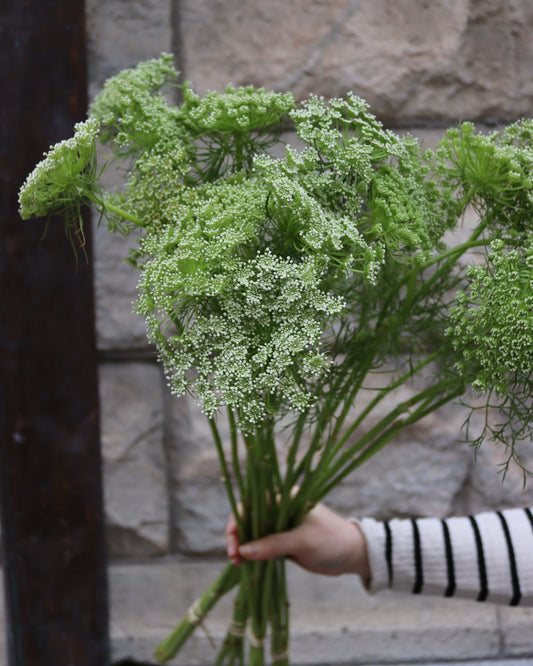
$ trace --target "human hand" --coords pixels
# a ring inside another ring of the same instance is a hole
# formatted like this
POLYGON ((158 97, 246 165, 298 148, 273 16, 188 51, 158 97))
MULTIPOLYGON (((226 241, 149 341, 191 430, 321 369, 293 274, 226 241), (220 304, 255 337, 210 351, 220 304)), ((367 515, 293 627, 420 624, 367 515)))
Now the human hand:
POLYGON ((255 541, 240 545, 235 518, 230 516, 226 529, 227 555, 234 565, 239 565, 245 560, 266 560, 281 556, 285 556, 293 560, 305 569, 312 572, 332 576, 348 573, 355 573, 364 578, 371 577, 365 538, 361 529, 357 524, 342 517, 322 504, 318 504, 305 517, 301 524, 295 528, 286 532, 269 535, 255 541))

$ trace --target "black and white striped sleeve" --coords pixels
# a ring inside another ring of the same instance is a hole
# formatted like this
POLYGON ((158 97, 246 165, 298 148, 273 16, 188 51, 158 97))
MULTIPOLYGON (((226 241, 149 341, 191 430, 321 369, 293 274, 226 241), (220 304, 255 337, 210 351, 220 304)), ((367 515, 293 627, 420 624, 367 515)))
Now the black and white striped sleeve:
POLYGON ((533 606, 533 509, 512 509, 481 513, 475 516, 455 517, 442 520, 434 518, 410 519, 395 519, 388 522, 382 522, 367 518, 357 521, 365 535, 372 575, 366 586, 372 592, 388 588, 404 592, 466 598, 508 605, 533 606))

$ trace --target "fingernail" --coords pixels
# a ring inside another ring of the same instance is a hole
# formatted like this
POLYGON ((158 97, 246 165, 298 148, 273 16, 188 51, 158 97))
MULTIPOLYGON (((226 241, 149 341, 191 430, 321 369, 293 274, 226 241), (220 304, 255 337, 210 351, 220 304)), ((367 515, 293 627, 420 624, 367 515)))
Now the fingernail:
POLYGON ((228 546, 227 550, 228 556, 230 559, 235 557, 236 553, 236 549, 235 546, 231 545, 232 546, 228 546))
POLYGON ((247 558, 252 558, 257 555, 257 549, 254 545, 250 544, 246 544, 241 546, 240 545, 239 551, 240 555, 247 558))

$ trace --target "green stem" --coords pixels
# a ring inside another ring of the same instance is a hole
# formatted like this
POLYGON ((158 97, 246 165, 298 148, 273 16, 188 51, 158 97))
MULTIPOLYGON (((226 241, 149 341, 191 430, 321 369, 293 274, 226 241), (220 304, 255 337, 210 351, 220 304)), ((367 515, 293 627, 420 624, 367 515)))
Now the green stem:
POLYGON ((241 499, 243 499, 245 492, 244 483, 240 467, 238 452, 238 438, 237 427, 233 410, 229 405, 227 408, 228 421, 230 428, 232 464, 233 472, 238 486, 241 499))
MULTIPOLYGON (((275 442, 274 422, 270 419, 267 424, 265 435, 265 442, 268 453, 269 466, 274 474, 269 475, 273 477, 274 487, 281 491, 283 483, 281 475, 275 442)), ((271 492, 271 498, 273 502, 275 498, 275 492, 271 492)))
MULTIPOLYGON (((257 436, 243 435, 246 446, 246 511, 245 515, 247 524, 244 541, 261 537, 266 533, 264 521, 265 514, 262 508, 265 492, 265 487, 260 464, 261 447, 257 436)), ((261 596, 265 565, 265 562, 251 562, 245 561, 242 566, 249 608, 251 641, 250 645, 249 662, 258 666, 262 666, 264 659, 264 649, 262 642, 266 629, 263 621, 261 596)))
POLYGON ((348 358, 344 360, 343 365, 345 369, 335 383, 337 390, 332 390, 329 395, 333 395, 334 399, 327 401, 321 412, 323 427, 316 426, 313 439, 304 458, 297 471, 303 480, 294 502, 292 515, 295 525, 299 523, 314 504, 311 498, 316 482, 331 457, 328 447, 338 448, 336 440, 343 424, 369 370, 374 360, 374 354, 369 352, 366 361, 363 365, 352 364, 348 358), (335 425, 323 445, 322 439, 325 428, 325 423, 332 420, 335 410, 344 400, 343 407, 340 414, 335 417, 335 425), (326 446, 314 470, 310 471, 314 455, 320 449, 322 445, 326 446), (352 385, 347 394, 345 387, 352 385))
MULTIPOLYGON (((319 415, 312 440, 304 457, 294 475, 293 485, 301 475, 305 479, 309 472, 313 457, 322 445, 327 446, 334 446, 343 424, 368 372, 374 363, 375 355, 375 344, 366 356, 364 365, 358 364, 357 360, 348 355, 339 367, 338 375, 329 390, 327 397, 319 415), (327 423, 331 423, 334 418, 335 424, 324 444, 322 439, 327 423), (335 415, 336 411, 341 403, 343 407, 340 414, 335 415)), ((328 454, 325 449, 318 464, 322 466, 323 458, 329 458, 328 454)))
MULTIPOLYGON (((427 400, 446 392, 450 385, 450 379, 445 379, 440 382, 419 392, 419 393, 398 404, 385 416, 354 444, 347 449, 339 456, 335 462, 328 467, 324 473, 323 478, 317 479, 316 486, 322 486, 326 480, 333 477, 353 456, 357 452, 364 448, 370 443, 386 428, 402 415, 407 412, 416 404, 427 400)), ((347 441, 353 432, 351 427, 344 432, 342 437, 339 441, 339 451, 347 441)))
POLYGON ((481 241, 476 240, 485 228, 480 225, 470 239, 464 243, 450 248, 442 253, 421 265, 420 270, 424 270, 446 259, 453 258, 453 263, 457 262, 457 258, 471 249, 478 247, 485 247, 490 244, 490 240, 486 239, 481 241))
POLYGON ((249 640, 250 644, 249 653, 249 666, 263 666, 264 662, 264 642, 266 631, 266 618, 263 613, 263 597, 265 576, 265 572, 267 565, 271 565, 272 561, 268 562, 251 562, 245 561, 241 566, 245 577, 246 593, 248 601, 250 624, 250 629, 249 640))
POLYGON ((250 530, 245 533, 245 540, 254 539, 258 539, 261 535, 259 513, 259 509, 260 499, 259 494, 260 490, 257 472, 257 463, 254 452, 254 445, 250 437, 245 435, 246 452, 246 511, 250 526, 250 530))
POLYGON ((285 477, 285 481, 282 486, 280 497, 278 504, 278 510, 275 531, 278 532, 282 531, 286 528, 289 517, 289 510, 291 497, 291 493, 294 483, 295 478, 293 474, 296 458, 304 427, 306 418, 306 414, 301 414, 298 420, 294 432, 293 439, 290 446, 287 459, 287 465, 285 477))
POLYGON ((219 459, 222 474, 222 478, 230 504, 237 526, 240 538, 244 538, 244 533, 242 521, 236 502, 232 486, 219 432, 214 419, 209 417, 209 422, 219 459))
MULTIPOLYGON (((481 241, 470 240, 463 244, 447 251, 441 254, 438 258, 439 261, 445 260, 431 276, 423 282, 419 290, 413 297, 414 302, 420 302, 425 295, 430 293, 431 289, 441 276, 447 274, 456 265, 459 258, 467 251, 476 247, 486 246, 490 244, 490 240, 486 239, 481 241)), ((482 232, 482 228, 479 228, 474 235, 475 236, 482 232)), ((437 262, 432 262, 432 265, 437 262)))
POLYGON ((289 621, 287 593, 285 575, 285 559, 279 558, 275 563, 273 573, 271 589, 272 605, 270 613, 271 619, 271 650, 272 664, 278 666, 289 666, 288 646, 289 640, 289 621))
POLYGON ((160 662, 165 662, 174 657, 199 624, 204 620, 208 613, 218 600, 232 589, 239 581, 241 573, 239 569, 228 563, 215 581, 206 591, 203 596, 192 605, 187 615, 178 626, 157 648, 155 652, 156 659, 160 662))
POLYGON ((235 150, 235 165, 237 171, 241 171, 243 166, 243 142, 242 137, 239 133, 235 132, 233 136, 234 140, 235 150))
POLYGON ((456 265, 458 258, 472 248, 486 246, 491 242, 487 239, 479 241, 478 240, 486 225, 481 223, 475 230, 468 240, 462 244, 449 249, 434 257, 423 264, 416 266, 405 275, 403 279, 399 280, 395 287, 383 304, 375 329, 377 332, 382 327, 383 323, 390 315, 390 309, 392 301, 406 284, 410 284, 410 291, 409 304, 416 302, 420 302, 424 295, 428 293, 433 284, 456 265), (424 280, 420 289, 415 296, 414 289, 414 285, 416 281, 416 277, 420 275, 429 268, 437 264, 441 264, 435 272, 428 279, 424 280))
POLYGON ((324 483, 321 487, 317 487, 317 492, 313 496, 313 503, 319 502, 345 478, 384 447, 393 438, 404 429, 423 418, 445 404, 456 398, 464 392, 464 386, 460 386, 445 395, 435 403, 426 398, 421 406, 404 419, 393 420, 393 422, 387 417, 379 422, 390 426, 370 444, 367 436, 363 437, 350 451, 352 452, 349 458, 353 458, 354 453, 364 448, 363 452, 343 469, 334 476, 330 473, 323 479, 324 483))
POLYGON ((305 478, 307 473, 311 466, 313 457, 323 442, 323 434, 327 424, 331 421, 343 392, 340 388, 344 381, 348 382, 347 375, 352 376, 344 361, 342 369, 329 391, 323 407, 318 414, 315 425, 313 436, 305 454, 296 469, 287 476, 287 483, 289 490, 295 485, 300 477, 305 478))
POLYGON ((368 349, 368 353, 365 362, 362 366, 358 366, 354 374, 357 379, 352 385, 346 397, 342 395, 345 393, 341 391, 339 403, 342 401, 343 405, 341 412, 335 420, 335 425, 331 437, 334 443, 341 430, 349 411, 353 405, 356 397, 361 387, 363 382, 371 368, 375 357, 375 352, 372 348, 375 345, 370 345, 371 349, 368 349))
POLYGON ((248 615, 248 608, 244 585, 241 584, 235 597, 233 605, 233 613, 232 620, 214 666, 232 666, 236 664, 239 666, 244 666, 244 640, 248 615))
POLYGON ((402 375, 388 386, 379 390, 378 394, 350 425, 348 429, 344 432, 343 436, 328 453, 325 465, 329 464, 339 452, 349 436, 354 433, 364 420, 380 403, 385 398, 394 390, 403 385, 407 380, 415 375, 440 356, 440 352, 435 352, 422 360, 419 364, 402 375))
POLYGON ((131 222, 137 227, 145 227, 148 225, 139 218, 112 203, 104 198, 100 198, 92 194, 88 194, 88 198, 96 204, 100 208, 108 211, 127 221, 131 222))

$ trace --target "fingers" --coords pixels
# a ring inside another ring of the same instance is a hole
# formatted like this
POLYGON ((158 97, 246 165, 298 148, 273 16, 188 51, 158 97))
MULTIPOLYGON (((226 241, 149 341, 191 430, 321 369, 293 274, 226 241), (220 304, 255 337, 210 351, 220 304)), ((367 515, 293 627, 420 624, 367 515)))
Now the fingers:
POLYGON ((226 532, 228 558, 237 566, 245 560, 268 560, 282 556, 289 557, 298 564, 309 571, 325 575, 335 576, 345 573, 356 573, 366 579, 371 575, 365 538, 363 533, 357 524, 335 513, 323 505, 317 504, 305 517, 297 527, 285 532, 273 534, 241 545, 235 520, 232 515, 227 523, 226 532))
POLYGON ((289 556, 293 554, 292 551, 294 545, 293 532, 282 532, 284 533, 272 534, 252 542, 240 546, 238 551, 241 557, 251 560, 267 560, 282 556, 289 556))
POLYGON ((236 566, 240 565, 242 563, 243 559, 239 553, 239 545, 240 545, 237 526, 234 515, 230 515, 225 531, 227 555, 231 562, 236 566))
POLYGON ((244 559, 255 560, 265 560, 284 555, 291 555, 290 551, 292 544, 292 539, 290 533, 274 534, 246 544, 241 546, 239 538, 237 525, 234 516, 230 515, 225 530, 227 555, 231 562, 236 566, 240 565, 244 559))

